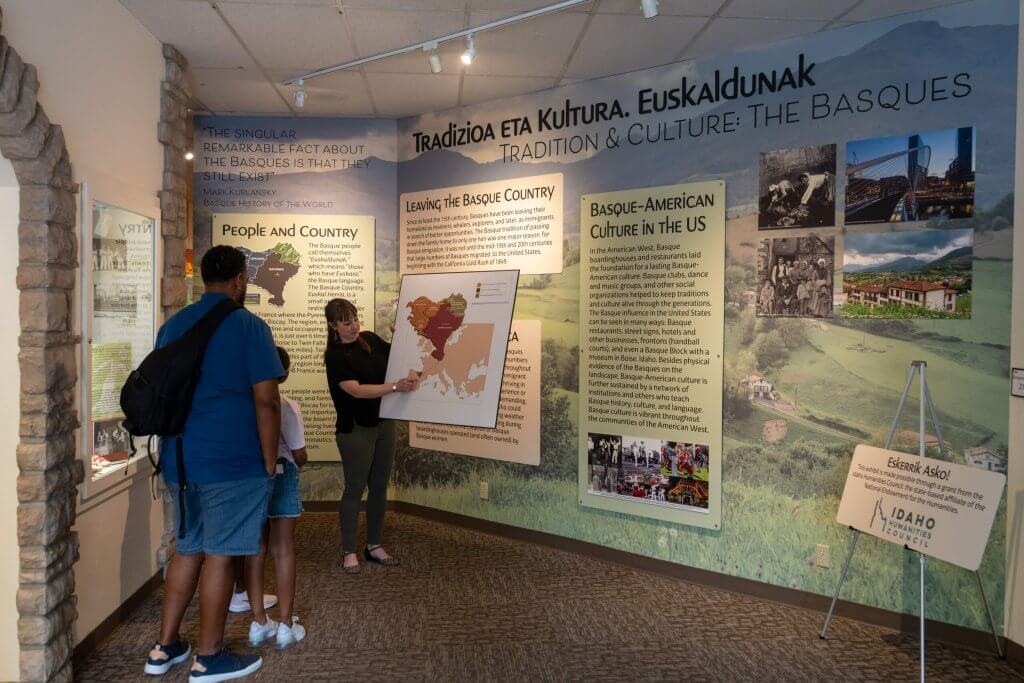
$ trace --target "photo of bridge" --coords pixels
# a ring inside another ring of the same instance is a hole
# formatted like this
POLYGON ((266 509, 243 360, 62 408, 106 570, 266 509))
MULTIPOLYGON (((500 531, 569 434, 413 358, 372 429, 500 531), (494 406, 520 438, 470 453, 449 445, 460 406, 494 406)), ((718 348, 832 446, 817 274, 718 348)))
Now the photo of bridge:
POLYGON ((964 218, 973 216, 975 181, 975 130, 972 126, 946 130, 849 142, 846 148, 846 194, 845 223, 850 224, 923 221, 935 219, 964 218))

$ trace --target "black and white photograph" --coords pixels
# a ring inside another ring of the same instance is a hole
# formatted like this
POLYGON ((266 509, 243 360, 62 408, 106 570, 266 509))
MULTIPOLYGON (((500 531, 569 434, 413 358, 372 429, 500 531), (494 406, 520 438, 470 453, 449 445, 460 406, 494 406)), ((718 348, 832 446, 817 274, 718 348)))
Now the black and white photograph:
POLYGON ((835 226, 836 144, 828 144, 762 152, 760 156, 759 173, 759 192, 758 229, 769 229, 835 226))
POLYGON ((128 245, 127 240, 98 238, 93 237, 92 265, 93 271, 119 271, 124 272, 128 271, 128 245))
POLYGON ((93 307, 95 312, 135 312, 138 306, 137 287, 133 284, 98 284, 94 285, 94 294, 93 307))
POLYGON ((622 436, 588 433, 588 464, 593 465, 608 466, 617 468, 622 466, 622 436))
POLYGON ((757 262, 758 266, 755 297, 756 313, 758 317, 783 317, 826 318, 832 315, 835 264, 835 237, 812 235, 804 237, 770 238, 761 240, 758 247, 757 262))
POLYGON ((647 469, 653 471, 659 468, 660 464, 661 448, 663 443, 661 440, 641 437, 635 437, 625 436, 623 440, 622 448, 624 465, 647 469))
POLYGON ((129 434, 123 429, 120 418, 95 422, 93 428, 94 454, 111 461, 123 460, 127 458, 129 447, 129 434))

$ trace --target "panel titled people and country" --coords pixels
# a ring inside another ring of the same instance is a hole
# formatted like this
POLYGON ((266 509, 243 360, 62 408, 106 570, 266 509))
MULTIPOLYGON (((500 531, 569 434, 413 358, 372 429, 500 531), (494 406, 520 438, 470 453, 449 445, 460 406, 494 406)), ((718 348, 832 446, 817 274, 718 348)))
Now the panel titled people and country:
POLYGON ((384 396, 381 403, 380 417, 436 423, 495 428, 506 354, 519 274, 516 270, 403 275, 398 302, 398 311, 385 382, 394 383, 405 378, 418 378, 418 387, 414 392, 384 396))
POLYGON ((324 306, 330 299, 338 297, 350 300, 356 305, 363 328, 373 330, 375 314, 375 220, 373 216, 221 213, 212 216, 212 243, 230 245, 242 251, 247 257, 247 276, 246 305, 270 325, 277 343, 289 352, 292 362, 290 376, 282 391, 302 406, 308 434, 307 449, 312 460, 338 460, 337 449, 333 439, 335 415, 333 406, 326 391, 322 352, 325 345, 324 306))

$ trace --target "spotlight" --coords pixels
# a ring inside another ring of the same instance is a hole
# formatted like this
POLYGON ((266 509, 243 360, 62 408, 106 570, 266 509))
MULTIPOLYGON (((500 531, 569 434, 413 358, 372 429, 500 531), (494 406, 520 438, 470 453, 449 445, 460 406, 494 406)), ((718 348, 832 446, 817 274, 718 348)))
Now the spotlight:
POLYGON ((432 73, 437 74, 442 71, 442 66, 438 51, 438 43, 432 43, 423 47, 424 51, 428 52, 428 59, 430 67, 432 73))
POLYGON ((659 0, 641 0, 643 16, 648 19, 653 18, 659 14, 658 4, 659 6, 659 0))
POLYGON ((467 38, 467 49, 462 53, 461 58, 462 63, 468 66, 471 64, 475 55, 475 43, 473 34, 470 34, 467 38))
POLYGON ((187 161, 192 161, 194 158, 194 153, 191 151, 187 151, 184 156, 187 161))
POLYGON ((297 88, 294 93, 294 100, 296 108, 302 108, 304 105, 306 91, 305 93, 304 81, 300 78, 297 83, 297 88))

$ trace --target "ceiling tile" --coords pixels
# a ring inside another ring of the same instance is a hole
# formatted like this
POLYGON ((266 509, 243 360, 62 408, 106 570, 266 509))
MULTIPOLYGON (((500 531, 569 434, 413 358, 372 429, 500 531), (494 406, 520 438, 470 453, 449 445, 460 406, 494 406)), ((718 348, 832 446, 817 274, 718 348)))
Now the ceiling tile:
POLYGON ((798 18, 828 20, 833 19, 856 4, 856 0, 733 0, 723 11, 722 16, 729 17, 798 18))
MULTIPOLYGON (((586 21, 586 15, 581 13, 558 13, 546 17, 517 23, 480 34, 475 38, 477 55, 468 71, 476 75, 530 76, 556 76, 560 74, 586 21)), ((499 16, 491 12, 473 12, 471 24, 476 25, 496 20, 499 16)))
POLYGON ((598 15, 593 18, 584 38, 573 58, 565 75, 572 78, 594 78, 626 72, 663 64, 673 61, 679 52, 708 21, 703 18, 668 16, 660 16, 655 20, 645 20, 642 16, 612 15, 598 15))
POLYGON ((867 21, 880 18, 954 4, 961 2, 963 0, 866 0, 842 19, 853 21, 867 21))
POLYGON ((465 18, 462 12, 437 12, 354 10, 346 11, 360 55, 364 56, 382 52, 424 41, 465 28, 465 18))
MULTIPOLYGON (((509 16, 553 4, 556 0, 471 0, 472 11, 490 11, 500 16, 509 16)), ((582 13, 590 12, 597 2, 585 2, 557 12, 582 13)))
MULTIPOLYGON (((723 4, 724 0, 659 0, 659 16, 669 15, 680 16, 712 16, 723 4)), ((602 0, 597 9, 597 13, 631 14, 642 15, 641 0, 602 0)))
POLYGON ((347 9, 409 10, 415 11, 450 10, 464 12, 466 7, 466 0, 343 0, 343 6, 347 9))
POLYGON ((379 116, 385 118, 397 118, 448 109, 457 106, 459 76, 452 74, 432 74, 428 76, 407 74, 368 73, 367 76, 379 116))
MULTIPOLYGON (((226 3, 237 4, 248 4, 252 5, 259 4, 267 5, 310 6, 325 6, 336 7, 336 0, 218 0, 218 4, 222 5, 226 3)), ((207 0, 197 0, 206 2, 207 0)))
POLYGON ((686 59, 695 57, 729 52, 753 46, 771 43, 814 32, 825 26, 828 22, 820 21, 765 19, 720 18, 713 20, 710 26, 687 51, 686 59))
POLYGON ((333 7, 300 5, 259 5, 221 2, 219 5, 227 18, 257 59, 265 68, 284 69, 311 69, 351 60, 355 57, 342 16, 333 7))
POLYGON ((497 99, 530 93, 554 87, 556 79, 548 78, 465 75, 463 84, 462 105, 470 105, 497 99))
POLYGON ((174 45, 188 60, 192 67, 255 67, 252 61, 221 19, 208 3, 177 0, 122 0, 124 4, 140 22, 161 42, 174 45))
POLYGON ((195 95, 212 111, 218 113, 232 112, 245 113, 290 113, 290 109, 278 95, 273 86, 260 74, 251 70, 193 68, 194 76, 197 90, 195 95))
MULTIPOLYGON (((320 115, 336 115, 350 117, 368 117, 373 115, 373 108, 362 75, 355 71, 339 71, 311 80, 305 84, 306 94, 304 106, 300 111, 305 114, 320 115)), ((270 71, 270 76, 279 83, 295 74, 285 71, 270 71)), ((290 98, 294 98, 294 88, 290 86, 280 86, 283 93, 290 98)))
MULTIPOLYGON (((430 74, 430 68, 428 58, 428 53, 420 49, 412 52, 392 57, 367 64, 362 68, 368 72, 395 73, 430 74)), ((460 56, 465 48, 465 43, 461 41, 453 41, 439 46, 438 51, 442 64, 442 73, 457 74, 464 68, 460 61, 460 56)))

